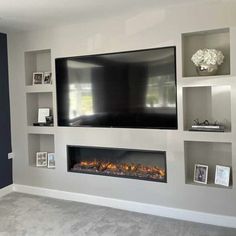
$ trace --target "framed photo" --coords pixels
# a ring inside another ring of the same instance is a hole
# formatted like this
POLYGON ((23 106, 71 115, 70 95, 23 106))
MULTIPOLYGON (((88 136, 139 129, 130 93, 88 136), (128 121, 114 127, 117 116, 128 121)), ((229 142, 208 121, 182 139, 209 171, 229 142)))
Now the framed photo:
POLYGON ((53 124, 53 116, 51 115, 49 116, 47 116, 46 119, 46 123, 47 125, 52 126, 53 124))
POLYGON ((50 116, 50 108, 39 108, 38 111, 38 123, 46 123, 46 117, 50 116))
POLYGON ((31 84, 36 85, 44 83, 43 82, 44 77, 44 73, 42 72, 34 72, 33 75, 33 83, 31 84))
POLYGON ((208 166, 206 165, 196 164, 194 170, 194 182, 205 184, 207 184, 208 174, 208 166))
POLYGON ((47 167, 50 168, 55 168, 55 153, 48 153, 48 160, 47 158, 48 162, 47 167))
POLYGON ((36 166, 39 167, 47 167, 47 152, 37 152, 36 155, 36 166))
POLYGON ((229 186, 230 178, 230 167, 223 166, 219 165, 216 165, 215 178, 215 184, 226 186, 228 187, 229 186))
POLYGON ((44 72, 43 84, 52 84, 52 73, 50 72, 44 72))

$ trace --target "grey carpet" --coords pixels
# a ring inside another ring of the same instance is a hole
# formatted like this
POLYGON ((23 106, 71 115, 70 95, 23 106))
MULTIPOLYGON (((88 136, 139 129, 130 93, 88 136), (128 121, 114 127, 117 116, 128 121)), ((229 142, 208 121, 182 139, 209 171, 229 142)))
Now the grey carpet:
POLYGON ((153 216, 135 213, 119 210, 103 207, 74 202, 53 199, 17 193, 12 193, 0 199, 0 236, 59 236, 63 235, 68 236, 143 236, 236 236, 236 229, 231 229, 220 227, 194 223, 153 216))

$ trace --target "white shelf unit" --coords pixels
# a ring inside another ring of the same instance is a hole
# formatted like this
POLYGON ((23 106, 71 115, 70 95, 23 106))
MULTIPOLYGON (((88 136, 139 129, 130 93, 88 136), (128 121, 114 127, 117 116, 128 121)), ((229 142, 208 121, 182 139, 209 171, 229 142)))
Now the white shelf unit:
POLYGON ((183 139, 185 166, 185 182, 188 186, 198 187, 196 186, 213 187, 230 190, 233 186, 233 175, 235 162, 234 158, 235 152, 233 143, 235 138, 234 111, 235 99, 234 95, 236 86, 236 77, 232 75, 232 65, 233 59, 231 62, 233 51, 230 44, 232 41, 231 29, 227 28, 217 29, 194 32, 185 33, 181 35, 182 53, 182 77, 177 80, 178 87, 182 98, 181 102, 183 129, 183 139), (215 49, 223 51, 224 56, 224 63, 220 65, 216 75, 212 76, 200 76, 197 74, 196 67, 191 60, 192 55, 199 49, 205 48, 215 49), (188 131, 196 118, 200 121, 208 120, 211 122, 217 121, 225 125, 225 132, 212 132, 188 131), (231 182, 229 187, 226 187, 214 184, 215 172, 216 165, 230 166, 231 170, 231 182), (194 168, 195 164, 203 164, 209 167, 208 183, 205 185, 194 182, 194 168))
POLYGON ((207 48, 221 50, 224 55, 224 64, 220 65, 216 75, 230 75, 230 70, 231 72, 230 65, 230 28, 221 28, 223 29, 218 29, 195 32, 187 33, 182 34, 182 77, 192 77, 197 76, 196 68, 194 64, 192 63, 191 58, 192 56, 197 50, 207 48))
MULTIPOLYGON (((198 185, 200 186, 225 188, 224 186, 214 184, 215 174, 215 169, 217 165, 227 166, 231 168, 231 176, 232 174, 232 143, 228 142, 213 142, 191 141, 184 141, 185 167, 185 174, 186 184, 198 185), (207 184, 198 184, 193 181, 194 177, 194 170, 195 164, 202 164, 208 166, 208 180, 207 184)), ((231 180, 230 187, 225 187, 231 189, 233 185, 232 180, 232 175, 231 180)))
POLYGON ((42 152, 55 153, 54 136, 53 134, 28 134, 28 149, 29 161, 29 165, 33 167, 36 167, 36 153, 38 152, 42 152))
MULTIPOLYGON (((55 153, 55 145, 54 141, 55 135, 55 126, 34 126, 32 125, 38 121, 38 108, 50 108, 51 116, 53 114, 54 84, 41 84, 33 85, 33 72, 51 72, 51 49, 47 49, 43 50, 31 51, 25 52, 25 89, 26 98, 27 118, 27 127, 28 149, 28 155, 29 165, 36 168, 36 152, 46 152, 55 153)), ((44 168, 47 169, 47 167, 44 168)))
POLYGON ((216 121, 221 123, 225 125, 225 131, 230 133, 231 129, 231 86, 227 85, 220 86, 211 86, 189 87, 183 87, 183 114, 184 130, 189 130, 196 119, 202 122, 207 119, 211 123, 216 121))

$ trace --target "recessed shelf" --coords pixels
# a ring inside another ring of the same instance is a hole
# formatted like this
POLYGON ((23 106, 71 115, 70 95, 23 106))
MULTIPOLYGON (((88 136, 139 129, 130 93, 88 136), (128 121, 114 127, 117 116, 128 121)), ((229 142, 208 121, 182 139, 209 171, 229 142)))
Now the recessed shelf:
POLYGON ((41 108, 50 108, 51 113, 53 116, 53 107, 52 96, 52 92, 46 92, 42 93, 28 93, 26 94, 27 104, 27 115, 28 125, 31 126, 38 121, 38 109, 41 108))
POLYGON ((225 85, 226 86, 212 86, 190 87, 183 87, 183 110, 184 126, 184 130, 189 130, 196 119, 202 122, 207 119, 210 122, 214 122, 216 121, 224 124, 226 133, 231 131, 231 86, 225 85))
POLYGON ((25 89, 26 97, 27 119, 28 153, 29 163, 29 167, 34 167, 38 169, 52 169, 45 167, 36 167, 36 152, 47 152, 54 153, 55 151, 54 141, 55 127, 53 126, 31 126, 38 121, 38 108, 50 108, 51 115, 53 115, 53 94, 54 88, 52 84, 41 84, 33 85, 33 72, 51 72, 51 52, 50 48, 45 50, 41 50, 25 52, 25 89))
POLYGON ((31 166, 35 166, 36 168, 36 153, 39 152, 48 152, 53 153, 55 152, 54 145, 54 135, 50 134, 28 134, 28 146, 29 164, 31 166))
MULTIPOLYGON (((186 184, 192 184, 202 186, 218 187, 221 188, 224 186, 214 184, 215 175, 215 171, 216 165, 228 166, 232 168, 232 143, 226 142, 206 142, 188 141, 184 141, 185 168, 185 172, 186 184), (200 164, 207 165, 209 169, 208 170, 208 184, 206 185, 202 184, 198 184, 193 181, 194 175, 194 170, 195 164, 200 164)), ((229 188, 231 187, 226 187, 229 188)))
POLYGON ((183 77, 188 77, 197 76, 196 68, 194 64, 192 63, 191 58, 192 56, 197 50, 207 48, 221 50, 224 55, 224 64, 220 65, 218 70, 217 75, 230 75, 230 33, 229 28, 224 28, 222 29, 210 30, 197 32, 189 33, 182 34, 182 49, 183 77))
POLYGON ((25 52, 25 76, 26 74, 25 83, 27 85, 32 85, 33 79, 33 73, 36 72, 51 72, 51 50, 49 49, 45 49, 47 50, 41 50, 25 52))

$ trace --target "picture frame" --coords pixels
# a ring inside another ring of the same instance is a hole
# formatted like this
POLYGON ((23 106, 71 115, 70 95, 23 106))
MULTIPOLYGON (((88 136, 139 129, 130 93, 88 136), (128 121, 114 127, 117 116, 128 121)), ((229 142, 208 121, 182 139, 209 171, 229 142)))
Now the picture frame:
POLYGON ((48 157, 47 159, 48 163, 47 161, 47 167, 50 168, 55 168, 55 153, 48 153, 48 157))
POLYGON ((43 84, 52 84, 52 73, 50 72, 44 72, 43 84))
POLYGON ((34 72, 33 75, 33 80, 32 84, 35 85, 39 85, 43 83, 44 77, 44 73, 42 72, 34 72))
POLYGON ((208 166, 206 165, 199 164, 195 164, 194 171, 194 182, 203 184, 207 184, 208 176, 208 166))
POLYGON ((46 125, 51 126, 53 126, 53 116, 51 115, 49 116, 47 116, 46 119, 46 125))
POLYGON ((38 123, 45 123, 46 125, 47 119, 46 121, 46 117, 50 116, 50 108, 39 108, 38 111, 38 123))
POLYGON ((229 187, 230 181, 230 167, 218 165, 216 165, 215 178, 215 184, 222 185, 228 187, 229 187))
POLYGON ((36 155, 36 166, 39 167, 47 167, 47 152, 37 152, 36 155))

